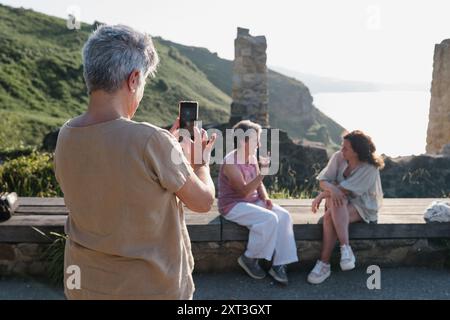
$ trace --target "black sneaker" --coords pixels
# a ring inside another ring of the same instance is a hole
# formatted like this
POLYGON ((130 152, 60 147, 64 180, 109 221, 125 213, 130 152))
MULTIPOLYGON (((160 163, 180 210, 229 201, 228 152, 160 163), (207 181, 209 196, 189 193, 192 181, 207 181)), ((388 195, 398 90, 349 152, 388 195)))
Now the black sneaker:
POLYGON ((259 280, 265 278, 266 274, 266 273, 260 266, 258 262, 258 259, 250 258, 246 257, 245 255, 241 255, 238 259, 238 264, 246 271, 249 276, 255 279, 259 280))
POLYGON ((287 285, 288 283, 288 279, 287 275, 286 266, 285 265, 281 265, 279 266, 272 266, 270 270, 269 269, 269 274, 278 282, 284 285, 287 285))

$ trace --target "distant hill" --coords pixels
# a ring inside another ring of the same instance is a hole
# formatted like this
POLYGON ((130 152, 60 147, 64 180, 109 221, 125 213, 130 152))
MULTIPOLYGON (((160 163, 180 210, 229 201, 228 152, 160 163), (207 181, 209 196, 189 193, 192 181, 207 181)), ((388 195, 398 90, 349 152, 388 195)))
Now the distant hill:
MULTIPOLYGON (((64 121, 85 111, 88 100, 82 74, 81 47, 95 26, 83 23, 81 29, 76 31, 67 29, 65 20, 29 10, 0 5, 0 149, 17 147, 21 145, 40 145, 45 134, 61 125, 64 121)), ((177 113, 177 101, 187 99, 198 100, 201 106, 200 116, 205 123, 215 123, 226 122, 229 116, 231 100, 232 61, 222 59, 207 49, 185 46, 156 37, 154 41, 161 59, 160 65, 155 79, 148 81, 144 97, 136 114, 136 121, 148 121, 158 125, 168 125, 173 121, 177 113)), ((340 134, 343 128, 314 107, 309 90, 302 82, 269 70, 269 109, 271 126, 286 130, 292 138, 324 143, 328 148, 335 148, 340 142, 340 134)))
POLYGON ((430 85, 426 83, 397 83, 393 84, 385 83, 362 81, 358 81, 346 80, 329 77, 320 76, 296 71, 281 67, 271 67, 275 70, 281 73, 294 78, 305 83, 313 94, 317 93, 334 92, 365 92, 389 90, 419 91, 428 90, 430 85))
MULTIPOLYGON (((301 141, 305 139, 310 141, 321 142, 330 148, 334 148, 341 143, 341 135, 344 128, 325 115, 313 105, 313 99, 308 88, 301 82, 295 79, 269 69, 268 76, 269 104, 269 117, 271 126, 286 130, 291 137, 301 141)), ((181 53, 187 57, 201 70, 205 73, 209 80, 226 94, 231 96, 233 62, 219 57, 216 53, 211 53, 208 49, 183 45, 160 39, 165 44, 176 47, 181 53)))

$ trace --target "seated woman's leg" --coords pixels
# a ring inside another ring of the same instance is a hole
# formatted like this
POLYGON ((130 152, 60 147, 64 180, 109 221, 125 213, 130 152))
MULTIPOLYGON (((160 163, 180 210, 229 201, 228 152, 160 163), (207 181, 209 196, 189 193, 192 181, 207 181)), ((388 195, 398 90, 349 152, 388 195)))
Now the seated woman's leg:
MULTIPOLYGON (((329 200, 330 204, 330 211, 333 225, 337 236, 341 245, 349 245, 349 236, 348 234, 349 224, 361 221, 362 220, 356 209, 353 205, 349 203, 345 203, 344 205, 335 207, 329 200)), ((325 215, 324 218, 325 221, 325 215)))
POLYGON ((323 241, 321 255, 321 260, 317 261, 315 266, 308 276, 308 282, 315 284, 319 284, 326 280, 330 276, 331 272, 329 261, 333 250, 336 244, 336 240, 338 239, 338 235, 336 231, 336 225, 334 221, 337 220, 341 229, 345 222, 345 218, 340 220, 340 214, 345 214, 346 211, 348 215, 347 217, 346 238, 347 244, 343 248, 341 245, 341 266, 342 270, 351 270, 354 266, 355 261, 353 253, 348 245, 348 223, 351 223, 361 221, 361 218, 353 205, 349 204, 345 206, 346 210, 339 211, 333 211, 327 201, 327 206, 323 221, 323 241), (342 255, 345 250, 346 254, 342 255))
POLYGON ((348 231, 348 227, 350 223, 352 223, 362 220, 358 213, 355 207, 349 203, 344 204, 346 205, 336 206, 331 205, 331 210, 333 221, 334 226, 339 240, 341 245, 340 247, 341 255, 340 266, 343 271, 351 270, 355 268, 355 263, 356 259, 351 248, 349 244, 348 231))
POLYGON ((329 264, 332 252, 335 247, 337 239, 337 236, 331 214, 331 210, 327 209, 325 213, 323 219, 323 240, 321 254, 321 261, 327 264, 329 264))
POLYGON ((224 216, 226 219, 248 228, 249 230, 249 238, 246 251, 245 256, 249 258, 253 258, 271 260, 276 246, 278 218, 275 213, 252 203, 241 202, 241 203, 236 204, 228 214, 224 216))
POLYGON ((337 236, 333 221, 331 210, 327 204, 325 213, 323 217, 323 238, 321 254, 321 258, 316 263, 313 269, 309 274, 307 280, 310 283, 315 284, 319 284, 326 280, 331 274, 330 258, 333 250, 336 244, 337 236))
POLYGON ((347 207, 349 214, 349 223, 351 224, 356 222, 360 222, 363 221, 361 217, 356 209, 352 204, 348 204, 347 207))
POLYGON ((337 236, 341 245, 348 245, 349 243, 348 229, 349 223, 349 218, 350 214, 348 210, 348 202, 346 202, 342 205, 333 205, 332 201, 328 201, 330 206, 329 207, 330 212, 331 210, 331 215, 337 236))
POLYGON ((289 212, 285 209, 278 205, 274 204, 271 211, 273 211, 278 217, 279 222, 278 223, 277 239, 275 248, 275 252, 273 260, 273 265, 277 266, 289 264, 298 261, 297 249, 293 229, 293 225, 291 216, 289 212))

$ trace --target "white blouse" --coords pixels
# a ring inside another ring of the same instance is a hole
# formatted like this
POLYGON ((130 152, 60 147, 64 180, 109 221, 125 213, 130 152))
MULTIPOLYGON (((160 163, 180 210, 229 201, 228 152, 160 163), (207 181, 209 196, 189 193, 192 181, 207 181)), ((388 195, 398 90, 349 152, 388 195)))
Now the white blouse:
POLYGON ((337 184, 343 188, 351 192, 349 199, 350 203, 355 207, 365 222, 376 222, 378 218, 377 214, 382 205, 383 195, 379 169, 368 163, 363 163, 353 170, 347 178, 344 177, 344 172, 348 166, 348 162, 345 160, 341 151, 336 151, 331 157, 326 167, 317 175, 317 180, 322 180, 337 184))

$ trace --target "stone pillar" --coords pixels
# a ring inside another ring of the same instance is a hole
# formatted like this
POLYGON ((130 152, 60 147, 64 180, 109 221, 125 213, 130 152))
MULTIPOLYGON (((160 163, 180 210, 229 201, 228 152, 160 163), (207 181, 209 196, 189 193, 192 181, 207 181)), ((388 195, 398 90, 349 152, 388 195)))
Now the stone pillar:
POLYGON ((431 98, 428 127, 426 152, 430 154, 444 154, 447 150, 450 143, 450 39, 446 39, 439 44, 435 45, 431 94, 431 98))
POLYGON ((267 45, 265 36, 251 36, 248 29, 238 28, 237 38, 235 40, 235 58, 233 66, 232 93, 232 98, 230 126, 241 120, 248 119, 257 123, 265 127, 269 126, 268 103, 266 53, 267 45))

